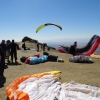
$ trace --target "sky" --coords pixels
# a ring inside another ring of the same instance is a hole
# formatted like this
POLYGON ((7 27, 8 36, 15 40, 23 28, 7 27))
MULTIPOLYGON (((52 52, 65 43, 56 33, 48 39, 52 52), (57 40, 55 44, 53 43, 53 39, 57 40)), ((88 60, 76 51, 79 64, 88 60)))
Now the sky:
POLYGON ((94 35, 100 35, 100 0, 0 0, 0 40, 6 39, 5 40, 11 39, 10 40, 14 39, 17 42, 22 40, 24 38, 23 37, 27 36, 40 42, 44 42, 48 41, 55 42, 66 41, 66 42, 71 40, 71 39, 75 40, 79 39, 83 39, 82 40, 86 38, 89 39, 94 35), (36 33, 36 29, 41 25, 46 23, 54 23, 59 25, 63 28, 62 29, 61 31, 58 27, 52 25, 48 26, 47 26, 39 31, 40 32, 36 33))

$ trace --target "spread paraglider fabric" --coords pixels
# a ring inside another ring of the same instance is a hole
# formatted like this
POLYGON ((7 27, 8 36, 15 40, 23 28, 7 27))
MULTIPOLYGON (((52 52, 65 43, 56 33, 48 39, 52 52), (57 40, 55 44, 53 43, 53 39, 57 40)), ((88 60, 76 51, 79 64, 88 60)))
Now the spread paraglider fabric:
POLYGON ((70 63, 71 62, 80 63, 94 63, 91 58, 88 57, 83 55, 79 55, 77 56, 73 56, 69 58, 70 63))
POLYGON ((62 72, 58 71, 53 71, 49 72, 46 72, 38 74, 32 74, 34 75, 20 77, 13 81, 6 89, 6 93, 9 99, 12 100, 100 100, 100 88, 98 87, 82 84, 76 83, 75 82, 65 83, 61 84, 63 83, 59 82, 60 74, 62 72))
MULTIPOLYGON (((78 55, 82 55, 89 56, 94 53, 94 52, 98 47, 100 44, 100 36, 96 35, 92 36, 92 38, 90 40, 87 44, 87 45, 81 48, 76 48, 77 50, 77 52, 76 52, 78 55)), ((59 52, 69 54, 69 47, 67 46, 59 45, 58 50, 59 52)))

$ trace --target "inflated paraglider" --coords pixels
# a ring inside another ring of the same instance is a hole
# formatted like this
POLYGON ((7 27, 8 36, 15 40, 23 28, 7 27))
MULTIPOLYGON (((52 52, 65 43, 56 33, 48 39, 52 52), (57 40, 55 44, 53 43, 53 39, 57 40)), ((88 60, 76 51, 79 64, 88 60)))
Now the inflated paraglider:
POLYGON ((60 25, 52 23, 45 23, 47 24, 43 24, 36 29, 36 33, 43 28, 50 25, 53 25, 57 27, 61 30, 62 30, 62 27, 60 25))
MULTIPOLYGON (((90 56, 92 53, 93 55, 93 52, 97 49, 100 44, 100 36, 96 35, 94 35, 87 44, 87 45, 81 48, 76 48, 77 50, 77 55, 81 55, 90 56)), ((59 44, 58 50, 59 52, 69 54, 69 48, 71 47, 60 45, 59 44)))

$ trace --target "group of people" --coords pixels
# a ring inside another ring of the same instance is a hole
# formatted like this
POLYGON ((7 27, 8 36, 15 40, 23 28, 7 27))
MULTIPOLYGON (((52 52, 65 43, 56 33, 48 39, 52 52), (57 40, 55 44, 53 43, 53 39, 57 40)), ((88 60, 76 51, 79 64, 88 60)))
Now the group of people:
MULTIPOLYGON (((4 41, 3 39, 0 45, 0 76, 3 76, 3 74, 5 66, 5 57, 7 57, 7 60, 9 64, 10 62, 10 56, 11 58, 11 63, 13 63, 13 59, 14 59, 16 64, 17 62, 17 49, 19 48, 18 43, 17 45, 13 39, 12 42, 9 40, 8 39, 5 43, 5 39, 4 41)), ((76 55, 77 49, 76 51, 77 46, 77 42, 75 41, 73 45, 71 45, 69 49, 69 53, 73 55, 74 57, 76 55)), ((45 48, 46 44, 44 44, 42 45, 43 51, 45 51, 45 48)), ((37 52, 39 52, 39 43, 37 43, 37 52)), ((24 42, 23 46, 24 50, 26 50, 26 46, 24 42)), ((51 48, 48 48, 48 52, 50 49, 51 48)))
MULTIPOLYGON (((47 44, 46 43, 42 43, 44 44, 41 44, 41 49, 43 49, 44 52, 45 50, 45 48, 47 44)), ((37 44, 37 52, 39 52, 39 46, 40 44, 38 42, 37 44)), ((47 50, 50 51, 50 47, 48 47, 47 50)))
POLYGON ((5 66, 5 58, 7 58, 7 62, 10 63, 10 56, 11 58, 11 63, 13 63, 13 59, 15 59, 15 63, 17 63, 17 49, 19 48, 18 43, 17 45, 13 39, 12 42, 9 40, 6 41, 4 40, 3 39, 0 45, 0 76, 3 76, 3 74, 5 66))

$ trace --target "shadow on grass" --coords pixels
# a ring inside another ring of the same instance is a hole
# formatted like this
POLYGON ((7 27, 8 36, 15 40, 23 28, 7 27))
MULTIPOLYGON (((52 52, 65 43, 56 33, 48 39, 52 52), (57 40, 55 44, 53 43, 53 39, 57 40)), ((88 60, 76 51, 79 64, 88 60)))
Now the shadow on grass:
POLYGON ((6 65, 5 63, 5 69, 9 68, 8 67, 7 63, 6 65))
POLYGON ((17 65, 22 65, 22 64, 18 62, 14 62, 12 63, 7 63, 7 65, 12 65, 10 66, 17 65))

